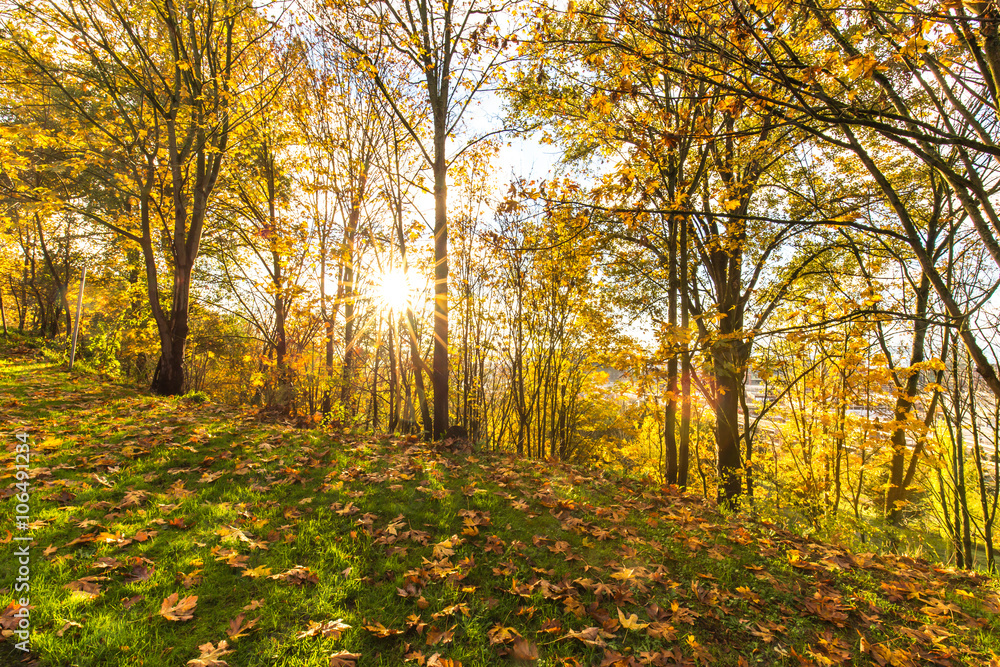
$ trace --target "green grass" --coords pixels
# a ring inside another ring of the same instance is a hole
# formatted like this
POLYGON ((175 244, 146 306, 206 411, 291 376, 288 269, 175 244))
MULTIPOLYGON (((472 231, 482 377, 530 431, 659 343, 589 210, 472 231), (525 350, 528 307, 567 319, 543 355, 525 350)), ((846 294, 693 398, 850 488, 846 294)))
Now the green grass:
MULTIPOLYGON (((918 560, 855 554, 736 516, 723 516, 698 498, 599 471, 492 455, 449 452, 388 435, 354 436, 259 422, 251 415, 207 403, 146 396, 50 365, 33 350, 19 349, 0 363, 0 422, 5 424, 1 474, 4 492, 0 552, 2 605, 10 603, 16 570, 14 510, 14 433, 25 429, 31 446, 31 655, 40 665, 184 665, 201 654, 198 646, 227 640, 229 665, 328 666, 333 653, 360 654, 360 665, 447 664, 627 665, 632 664, 792 665, 867 664, 987 664, 998 647, 994 583, 974 574, 939 568, 918 560), (171 621, 160 614, 162 602, 171 595, 198 597, 191 620, 171 621), (311 625, 338 620, 351 627, 329 636, 300 637, 311 625), (226 635, 239 615, 252 626, 235 638, 226 635), (273 577, 299 566, 306 568, 298 582, 273 577)), ((22 659, 10 636, 0 646, 0 665, 22 659)))

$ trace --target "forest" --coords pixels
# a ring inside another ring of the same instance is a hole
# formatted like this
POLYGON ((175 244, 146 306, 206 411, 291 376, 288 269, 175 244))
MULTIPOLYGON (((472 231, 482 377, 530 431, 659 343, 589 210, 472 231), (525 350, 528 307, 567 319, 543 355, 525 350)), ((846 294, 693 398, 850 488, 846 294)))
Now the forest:
POLYGON ((75 345, 75 367, 145 395, 178 396, 251 411, 263 419, 341 434, 399 434, 542 462, 592 465, 679 489, 803 534, 871 550, 918 554, 960 568, 996 571, 995 525, 1000 497, 1000 340, 1000 172, 1000 8, 984 1, 669 0, 0 0, 0 305, 4 337, 66 363, 75 345))

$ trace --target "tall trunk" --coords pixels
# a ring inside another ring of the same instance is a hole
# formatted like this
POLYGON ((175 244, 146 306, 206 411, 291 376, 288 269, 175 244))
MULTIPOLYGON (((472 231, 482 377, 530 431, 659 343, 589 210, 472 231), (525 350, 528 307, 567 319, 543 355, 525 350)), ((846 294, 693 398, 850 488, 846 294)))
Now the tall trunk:
POLYGON ((397 370, 399 360, 399 356, 395 340, 396 316, 393 312, 388 331, 389 371, 390 375, 389 380, 390 387, 389 402, 388 431, 393 433, 396 429, 399 421, 400 396, 399 387, 399 377, 397 370))
MULTIPOLYGON (((895 406, 896 427, 891 435, 892 456, 890 464, 889 484, 885 501, 885 515, 892 525, 899 525, 902 517, 902 508, 907 498, 907 490, 904 484, 907 456, 905 423, 913 407, 921 373, 911 370, 902 385, 895 406)), ((929 329, 929 322, 926 318, 930 287, 929 278, 926 273, 921 276, 921 280, 915 294, 916 301, 915 306, 914 331, 909 368, 923 362, 926 336, 929 329)), ((919 452, 914 452, 914 456, 919 456, 919 452)))
MULTIPOLYGON (((678 468, 677 483, 682 488, 687 488, 689 471, 689 453, 691 414, 691 407, 692 365, 690 343, 685 339, 682 359, 681 372, 681 415, 680 436, 678 450, 678 468)), ((689 283, 688 244, 687 234, 689 222, 685 219, 681 225, 680 256, 680 273, 682 279, 679 289, 687 290, 689 283)), ((681 327, 687 336, 689 325, 689 308, 687 299, 681 298, 681 327)))
POLYGON ((58 337, 59 321, 64 312, 67 319, 66 333, 68 337, 71 333, 70 326, 68 319, 71 311, 67 296, 68 284, 62 278, 57 270, 52 256, 45 241, 43 228, 40 217, 36 212, 34 216, 38 233, 38 238, 44 261, 56 287, 58 303, 55 305, 53 318, 49 324, 51 328, 48 333, 53 338, 58 337))
POLYGON ((408 329, 411 353, 411 361, 413 366, 416 391, 424 431, 430 435, 432 427, 432 420, 427 398, 422 371, 426 366, 421 357, 416 337, 416 319, 412 309, 408 307, 407 312, 408 329))
POLYGON ((352 390, 355 359, 356 354, 355 345, 355 268, 354 264, 356 235, 360 216, 360 201, 354 200, 352 206, 345 235, 345 242, 342 286, 345 318, 344 343, 344 359, 342 372, 341 399, 344 409, 349 411, 349 406, 352 390))
POLYGON ((718 397, 716 409, 716 435, 718 454, 718 499, 721 504, 730 505, 742 492, 741 476, 742 472, 742 459, 739 446, 738 397, 739 381, 735 374, 723 374, 716 377, 717 386, 722 394, 718 397))
MULTIPOLYGON (((372 382, 371 389, 371 420, 373 432, 377 432, 379 420, 378 409, 378 394, 379 376, 378 376, 381 345, 376 345, 374 357, 372 382)), ((380 330, 377 340, 381 339, 380 330)))
MULTIPOLYGON (((434 163, 433 167, 435 208, 434 243, 435 276, 434 301, 434 340, 432 370, 432 382, 434 397, 433 438, 444 437, 449 425, 449 373, 448 340, 449 327, 448 314, 448 276, 449 272, 447 202, 447 166, 445 153, 447 108, 436 110, 434 121, 434 163)), ((445 91, 441 104, 447 104, 447 92, 445 91)))
POLYGON ((670 215, 669 226, 668 270, 669 279, 668 294, 668 314, 669 334, 671 341, 667 372, 668 394, 666 400, 664 419, 664 438, 666 465, 666 484, 676 484, 678 479, 678 456, 676 426, 677 416, 678 366, 677 354, 680 348, 677 339, 677 298, 678 294, 677 255, 677 224, 670 215))
POLYGON ((287 349, 286 326, 286 314, 287 306, 284 287, 283 264, 279 246, 279 235, 276 206, 277 189, 276 184, 276 167, 274 157, 268 146, 264 145, 262 154, 267 182, 268 217, 265 232, 269 241, 272 260, 272 279, 274 294, 275 338, 276 365, 279 385, 283 388, 288 380, 285 369, 287 349))
POLYGON ((189 330, 188 319, 191 266, 183 269, 175 269, 172 306, 166 330, 161 332, 161 355, 151 385, 151 391, 160 395, 178 395, 182 393, 184 379, 183 362, 189 330))
POLYGON ((2 320, 3 332, 4 337, 8 337, 8 332, 7 325, 6 316, 3 297, 3 293, 2 286, 0 286, 0 320, 2 320))

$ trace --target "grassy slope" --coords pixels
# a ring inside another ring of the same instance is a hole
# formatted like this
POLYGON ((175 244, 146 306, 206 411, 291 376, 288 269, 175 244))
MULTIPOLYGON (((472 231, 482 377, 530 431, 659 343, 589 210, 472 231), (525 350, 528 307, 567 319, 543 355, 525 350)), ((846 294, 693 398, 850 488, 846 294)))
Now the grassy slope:
MULTIPOLYGON (((358 665, 401 664, 677 665, 988 664, 997 648, 997 596, 984 578, 909 559, 855 554, 736 517, 726 518, 696 498, 569 466, 438 450, 398 438, 349 436, 260 423, 244 414, 178 400, 142 396, 20 356, 0 362, 0 424, 4 424, 1 475, 4 496, 13 492, 14 429, 28 429, 32 448, 31 512, 34 523, 31 569, 32 655, 40 665, 184 665, 202 653, 198 646, 227 640, 229 665, 329 665, 334 654, 359 654, 358 665), (198 596, 191 620, 172 621, 159 614, 164 598, 198 596)), ((8 604, 16 566, 13 541, 0 546, 0 608, 8 604)), ((4 498, 0 540, 19 534, 13 523, 15 500, 4 498)), ((22 659, 9 638, 0 645, 0 665, 22 659)))

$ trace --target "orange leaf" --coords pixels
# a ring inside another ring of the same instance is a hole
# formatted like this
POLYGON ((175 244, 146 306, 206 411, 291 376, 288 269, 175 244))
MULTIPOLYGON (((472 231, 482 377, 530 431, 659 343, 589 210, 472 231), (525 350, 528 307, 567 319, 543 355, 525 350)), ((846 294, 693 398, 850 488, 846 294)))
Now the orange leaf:
POLYGON ((168 620, 173 621, 186 621, 193 619, 193 612, 197 603, 198 596, 189 596, 178 601, 178 593, 173 593, 162 601, 159 614, 168 620))

